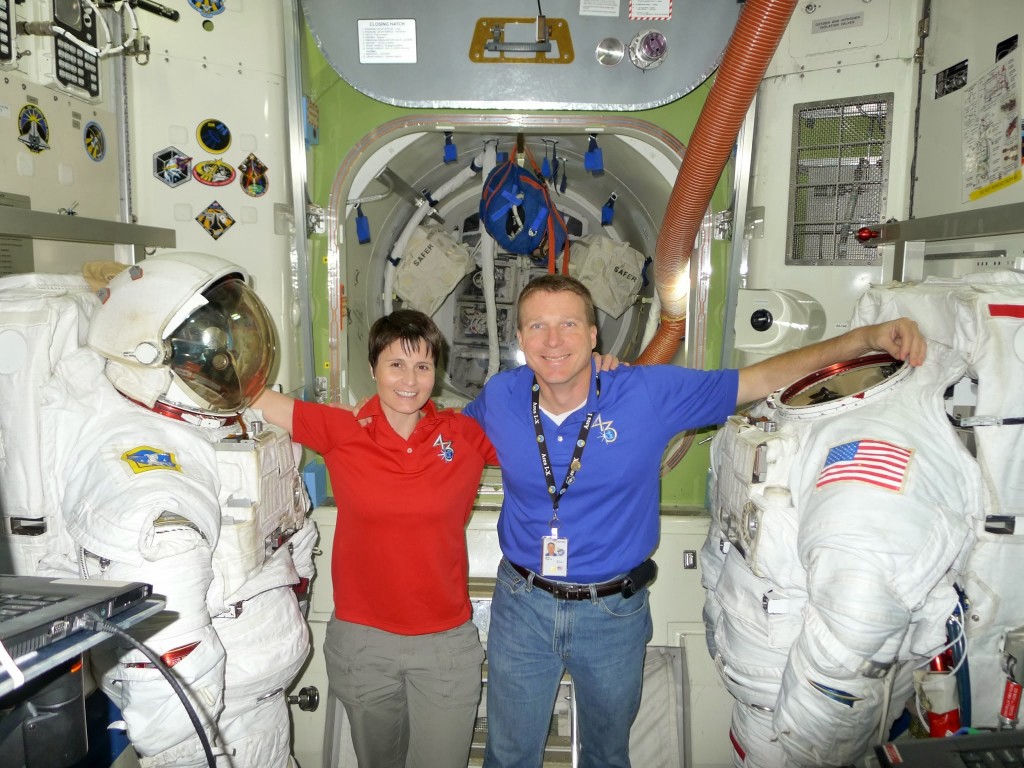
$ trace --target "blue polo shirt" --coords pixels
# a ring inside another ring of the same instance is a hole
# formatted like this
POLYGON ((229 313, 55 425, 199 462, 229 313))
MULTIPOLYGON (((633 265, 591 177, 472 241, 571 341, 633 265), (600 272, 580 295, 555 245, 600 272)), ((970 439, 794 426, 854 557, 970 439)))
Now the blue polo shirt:
MULTIPOLYGON (((735 412, 739 376, 736 370, 703 371, 666 365, 625 367, 601 373, 599 397, 593 368, 587 405, 572 414, 559 426, 542 413, 541 417, 556 487, 561 488, 585 414, 593 411, 594 418, 575 480, 559 501, 559 536, 568 539, 568 571, 564 581, 595 584, 624 574, 647 558, 657 546, 659 536, 660 462, 667 444, 675 435, 689 429, 722 423, 735 412)), ((551 534, 552 504, 543 473, 531 411, 532 370, 525 366, 493 376, 463 412, 480 422, 497 451, 502 470, 504 497, 498 524, 499 542, 504 555, 515 564, 541 572, 542 538, 551 534)))

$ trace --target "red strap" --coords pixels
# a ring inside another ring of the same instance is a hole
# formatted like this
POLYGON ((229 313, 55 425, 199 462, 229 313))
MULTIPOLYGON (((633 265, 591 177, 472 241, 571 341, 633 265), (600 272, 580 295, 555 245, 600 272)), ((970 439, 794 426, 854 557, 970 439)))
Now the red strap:
POLYGON ((560 213, 552 203, 545 190, 545 192, 550 211, 549 218, 548 237, 549 251, 549 272, 553 274, 555 271, 555 263, 554 248, 557 241, 555 231, 555 222, 559 223, 565 235, 562 247, 563 254, 561 274, 568 275, 570 248, 567 227, 560 213))
POLYGON ((1024 318, 1024 306, 1011 304, 992 304, 988 306, 990 317, 1001 317, 1024 318))
POLYGON ((549 219, 548 250, 548 274, 556 274, 556 259, 553 247, 554 240, 553 237, 553 228, 549 219))
POLYGON ((563 253, 562 274, 568 276, 569 272, 570 245, 567 227, 558 210, 553 207, 552 210, 560 223, 565 234, 565 238, 563 244, 563 253))
POLYGON ((729 737, 733 747, 736 753, 741 761, 745 761, 745 751, 738 741, 731 728, 729 732, 729 737))
POLYGON ((526 147, 525 152, 534 174, 546 188, 546 181, 543 177, 532 153, 528 147, 526 147))
POLYGON ((549 212, 548 219, 548 233, 547 237, 548 251, 548 271, 551 275, 556 273, 556 261, 555 246, 557 241, 555 223, 560 224, 565 236, 562 248, 563 252, 561 274, 569 276, 569 266, 570 246, 567 227, 560 213, 552 201, 546 185, 541 184, 541 188, 549 212))

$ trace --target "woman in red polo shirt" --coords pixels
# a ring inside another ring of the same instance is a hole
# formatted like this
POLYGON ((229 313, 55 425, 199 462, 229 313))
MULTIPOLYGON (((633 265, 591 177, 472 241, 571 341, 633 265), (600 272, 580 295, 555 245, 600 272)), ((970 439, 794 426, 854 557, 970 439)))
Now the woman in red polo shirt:
POLYGON ((484 656, 476 627, 471 623, 465 532, 484 464, 498 464, 494 450, 476 421, 451 410, 438 411, 430 400, 444 339, 434 322, 422 312, 402 309, 375 321, 369 335, 369 360, 378 393, 356 412, 302 401, 268 390, 254 403, 268 421, 288 430, 296 441, 323 455, 339 512, 331 564, 336 612, 327 629, 324 651, 331 690, 342 700, 351 724, 354 748, 361 768, 453 768, 467 763, 481 687, 481 664, 484 656))

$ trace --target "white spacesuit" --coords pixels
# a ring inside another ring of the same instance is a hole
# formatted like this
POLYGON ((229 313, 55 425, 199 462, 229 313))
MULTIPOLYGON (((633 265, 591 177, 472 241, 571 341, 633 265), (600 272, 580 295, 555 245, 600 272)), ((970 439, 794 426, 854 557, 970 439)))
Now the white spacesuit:
MULTIPOLYGON (((221 765, 257 768, 291 765, 288 710, 285 692, 309 653, 309 635, 295 587, 312 579, 313 524, 305 519, 309 506, 287 434, 253 421, 245 409, 266 384, 273 359, 273 330, 267 312, 238 267, 211 256, 182 253, 148 259, 114 277, 94 309, 83 304, 81 291, 70 290, 81 317, 89 314, 87 346, 78 347, 66 339, 37 372, 38 397, 25 391, 27 419, 38 419, 38 453, 45 461, 40 493, 6 493, 4 515, 43 519, 40 535, 15 535, 26 525, 5 525, 4 543, 20 572, 146 582, 167 601, 165 610, 132 631, 173 668, 205 726, 221 765), (44 511, 19 509, 16 504, 39 497, 44 511)), ((103 689, 122 710, 128 734, 145 766, 205 766, 202 745, 181 703, 146 657, 126 645, 93 655, 93 669, 103 689)), ((2 480, 31 484, 22 474, 2 480)), ((45 306, 59 306, 60 298, 51 295, 45 306)))
MULTIPOLYGON (((736 766, 849 766, 885 736, 914 690, 913 673, 946 648, 949 617, 963 617, 955 584, 961 578, 982 513, 983 485, 979 468, 957 437, 944 412, 943 394, 966 370, 962 355, 930 334, 927 362, 916 370, 879 356, 830 367, 773 396, 746 416, 733 417, 715 438, 712 450, 712 527, 702 553, 709 645, 726 686, 736 699, 730 732, 736 766)), ((887 318, 862 318, 866 324, 887 318)))
POLYGON ((929 339, 939 339, 961 351, 967 363, 966 378, 958 382, 947 402, 947 410, 955 417, 975 455, 984 481, 984 517, 976 524, 976 541, 961 581, 969 603, 966 626, 970 684, 970 711, 962 713, 963 724, 983 728, 1013 727, 1019 719, 1018 707, 1024 675, 1024 592, 1020 588, 1020 566, 1024 553, 1024 388, 1020 384, 1024 370, 1024 273, 1001 270, 954 279, 931 278, 922 283, 897 285, 871 290, 858 305, 855 322, 865 325, 903 315, 913 316, 929 339))

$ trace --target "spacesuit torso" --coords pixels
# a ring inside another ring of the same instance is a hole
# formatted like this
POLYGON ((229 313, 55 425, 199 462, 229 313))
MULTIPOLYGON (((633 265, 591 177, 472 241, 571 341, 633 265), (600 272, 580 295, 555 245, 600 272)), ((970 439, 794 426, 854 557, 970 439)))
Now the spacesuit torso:
POLYGON ((946 646, 946 622, 959 604, 954 586, 973 542, 972 523, 981 516, 981 475, 944 416, 942 394, 964 369, 958 354, 932 346, 925 364, 917 369, 864 361, 821 373, 759 405, 750 415, 731 418, 712 444, 712 528, 702 553, 710 645, 725 684, 736 700, 731 731, 736 766, 849 765, 885 736, 912 689, 912 671, 946 646))

